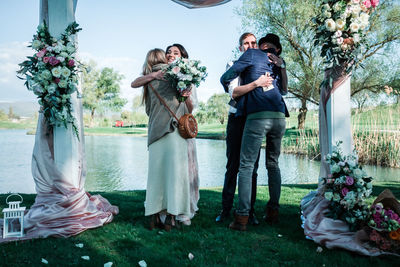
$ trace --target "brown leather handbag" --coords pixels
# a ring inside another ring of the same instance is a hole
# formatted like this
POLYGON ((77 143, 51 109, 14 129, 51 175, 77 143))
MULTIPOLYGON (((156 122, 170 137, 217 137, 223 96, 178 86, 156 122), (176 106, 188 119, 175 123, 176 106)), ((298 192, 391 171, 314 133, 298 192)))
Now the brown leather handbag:
POLYGON ((178 119, 175 114, 168 106, 159 94, 153 87, 150 83, 149 85, 150 87, 161 102, 164 106, 176 120, 178 123, 178 129, 179 133, 183 138, 187 139, 196 137, 198 133, 198 129, 197 122, 195 118, 192 114, 188 113, 186 113, 178 119))

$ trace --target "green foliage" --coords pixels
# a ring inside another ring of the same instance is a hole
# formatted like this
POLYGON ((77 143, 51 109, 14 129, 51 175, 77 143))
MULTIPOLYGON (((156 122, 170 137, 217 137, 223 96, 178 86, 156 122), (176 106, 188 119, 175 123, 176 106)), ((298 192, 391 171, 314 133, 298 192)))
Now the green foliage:
POLYGON ((198 109, 195 114, 196 118, 199 123, 204 123, 208 122, 217 121, 221 124, 224 124, 226 118, 228 114, 228 108, 227 103, 229 102, 229 98, 228 94, 215 94, 210 97, 206 104, 200 102, 198 109))
POLYGON ((87 64, 83 72, 83 107, 91 111, 92 120, 96 110, 107 111, 105 110, 120 111, 127 102, 127 100, 120 97, 120 83, 124 76, 120 74, 112 69, 107 67, 100 70, 96 69, 96 63, 92 61, 87 64))
POLYGON ((0 110, 0 121, 4 121, 8 120, 8 117, 6 113, 2 110, 0 110))

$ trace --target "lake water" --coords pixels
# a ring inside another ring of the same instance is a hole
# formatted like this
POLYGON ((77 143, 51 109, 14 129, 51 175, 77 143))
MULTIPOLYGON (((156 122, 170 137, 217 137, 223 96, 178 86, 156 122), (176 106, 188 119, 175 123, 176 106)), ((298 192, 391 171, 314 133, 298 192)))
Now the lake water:
MULTIPOLYGON (((148 151, 147 153, 147 139, 143 137, 117 136, 85 136, 86 145, 87 175, 85 189, 91 191, 132 190, 146 188, 148 151)), ((35 187, 31 173, 31 160, 35 136, 26 135, 26 130, 0 130, 0 193, 16 192, 25 193, 35 193, 35 187)), ((200 181, 201 188, 223 186, 226 160, 225 152, 226 146, 225 141, 198 139, 197 144, 200 181)), ((293 155, 283 154, 280 158, 280 164, 283 184, 318 183, 319 162, 297 157, 293 155)), ((400 169, 386 168, 371 166, 365 166, 366 172, 378 181, 400 181, 400 169)), ((267 176, 265 168, 265 151, 262 149, 260 163, 258 184, 267 185, 267 176)))

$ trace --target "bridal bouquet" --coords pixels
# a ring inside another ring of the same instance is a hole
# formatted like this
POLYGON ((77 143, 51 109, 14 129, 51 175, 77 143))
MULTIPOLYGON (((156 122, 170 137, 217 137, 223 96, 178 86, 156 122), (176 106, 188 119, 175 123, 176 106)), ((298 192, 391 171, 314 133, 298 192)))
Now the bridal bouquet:
POLYGON ((200 66, 200 61, 196 60, 191 60, 183 58, 179 58, 171 63, 166 69, 165 77, 172 82, 173 85, 177 90, 178 101, 182 102, 186 100, 188 92, 191 90, 192 86, 198 87, 201 81, 204 81, 207 75, 206 68, 205 66, 200 66))
POLYGON ((357 158, 355 155, 343 156, 340 149, 336 147, 336 151, 326 156, 326 160, 330 165, 332 174, 325 178, 323 178, 324 192, 324 196, 330 203, 330 212, 328 216, 334 219, 340 219, 348 223, 352 231, 358 229, 368 220, 370 213, 368 206, 365 202, 372 192, 372 178, 367 176, 366 172, 362 168, 357 162, 357 158))
POLYGON ((314 19, 314 23, 316 32, 314 46, 322 45, 321 55, 325 60, 326 68, 333 68, 337 66, 341 66, 342 62, 346 64, 346 72, 349 73, 351 69, 357 61, 357 57, 362 53, 365 41, 365 34, 369 24, 370 15, 379 4, 379 0, 323 0, 321 5, 319 13, 314 19))
POLYGON ((30 90, 38 97, 38 101, 41 107, 40 112, 42 112, 50 127, 61 126, 67 127, 70 122, 76 135, 78 138, 78 130, 72 113, 71 94, 77 92, 78 74, 78 66, 79 64, 75 58, 76 47, 75 38, 75 33, 81 30, 76 22, 72 22, 66 29, 59 40, 51 36, 45 23, 38 26, 37 33, 33 36, 33 40, 30 46, 37 52, 33 56, 29 56, 27 60, 19 64, 20 68, 18 72, 20 79, 26 80, 25 85, 30 90))

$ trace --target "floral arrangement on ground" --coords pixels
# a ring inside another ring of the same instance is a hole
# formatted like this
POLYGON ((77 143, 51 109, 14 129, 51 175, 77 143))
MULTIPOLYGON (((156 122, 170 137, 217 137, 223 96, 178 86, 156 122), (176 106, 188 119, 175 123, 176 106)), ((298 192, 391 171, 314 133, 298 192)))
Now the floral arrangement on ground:
POLYGON ((178 99, 181 102, 185 101, 193 86, 198 87, 202 81, 204 81, 207 76, 206 67, 200 65, 200 60, 191 60, 184 58, 179 58, 166 67, 165 75, 168 80, 172 82, 173 86, 177 89, 177 93, 178 99))
POLYGON ((76 125, 76 121, 72 113, 71 95, 75 92, 79 93, 77 88, 78 80, 78 75, 80 63, 76 59, 76 47, 75 34, 81 30, 76 22, 71 23, 66 29, 59 39, 51 36, 45 22, 39 25, 31 43, 28 47, 32 47, 36 52, 33 56, 28 56, 29 59, 19 64, 20 70, 17 72, 20 79, 26 80, 25 85, 31 91, 39 98, 38 102, 41 106, 40 111, 44 116, 50 128, 62 126, 68 129, 68 124, 71 124, 75 133, 78 138, 78 129, 76 125))

